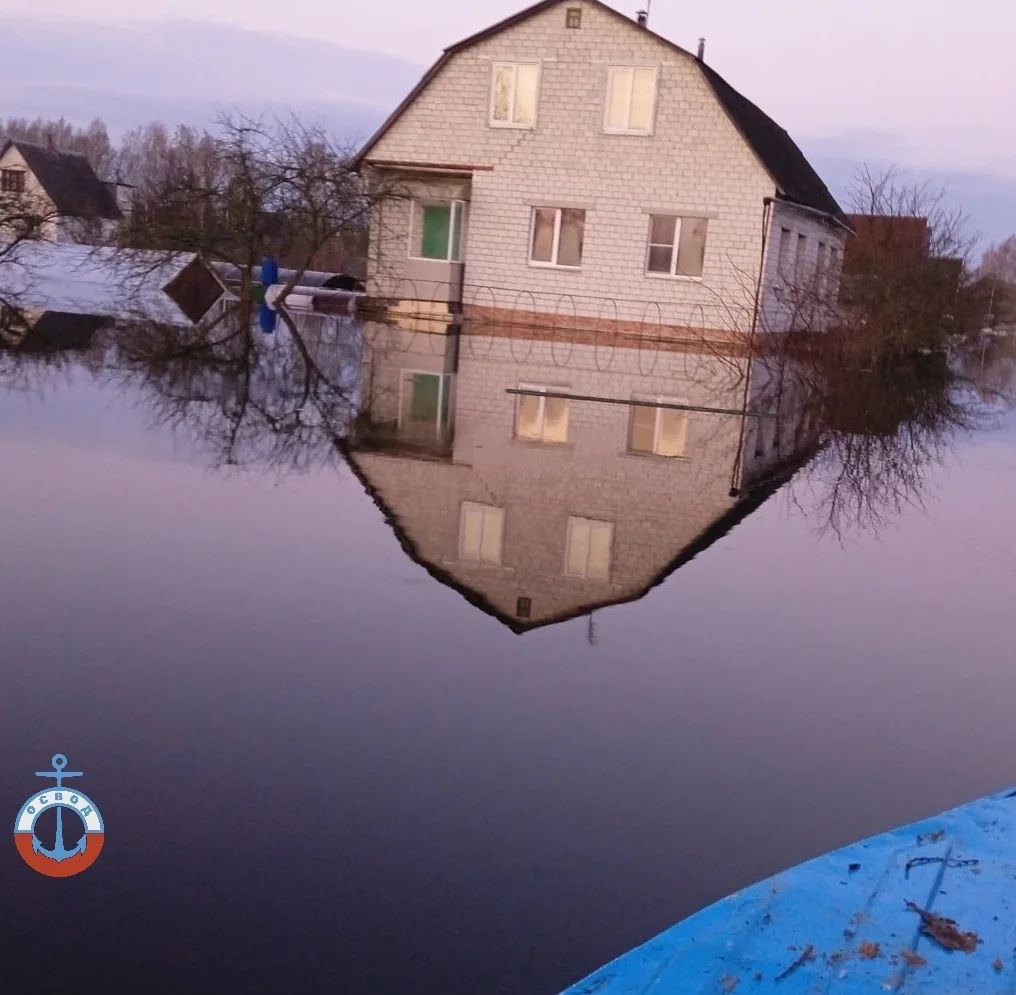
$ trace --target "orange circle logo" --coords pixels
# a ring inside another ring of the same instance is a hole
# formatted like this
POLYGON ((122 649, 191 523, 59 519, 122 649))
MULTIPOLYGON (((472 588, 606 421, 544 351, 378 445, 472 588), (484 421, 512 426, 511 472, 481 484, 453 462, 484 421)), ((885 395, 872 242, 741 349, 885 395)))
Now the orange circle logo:
POLYGON ((37 771, 35 776, 55 779, 54 785, 34 794, 23 804, 15 822, 14 837, 16 847, 26 864, 34 870, 49 877, 69 877, 84 871, 94 863, 101 852, 104 841, 104 825, 98 808, 92 800, 80 792, 69 790, 63 783, 66 779, 84 776, 82 771, 66 771, 67 757, 56 753, 51 759, 52 771, 37 771), (56 827, 51 846, 37 835, 37 824, 42 814, 55 809, 56 827))

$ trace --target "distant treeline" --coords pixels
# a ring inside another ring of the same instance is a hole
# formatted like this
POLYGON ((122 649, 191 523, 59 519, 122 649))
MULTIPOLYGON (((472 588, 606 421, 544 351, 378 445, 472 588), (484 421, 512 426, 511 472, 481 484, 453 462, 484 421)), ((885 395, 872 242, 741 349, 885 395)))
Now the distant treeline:
POLYGON ((286 264, 341 271, 361 270, 366 249, 367 203, 360 195, 359 179, 349 170, 350 149, 319 128, 307 126, 295 119, 265 121, 226 115, 209 130, 155 121, 127 132, 117 144, 111 140, 106 124, 99 118, 82 127, 60 119, 10 117, 0 121, 0 138, 26 141, 85 156, 101 180, 123 182, 134 187, 132 218, 120 236, 126 243, 145 248, 187 249, 239 262, 258 261, 260 252, 272 251, 286 264))

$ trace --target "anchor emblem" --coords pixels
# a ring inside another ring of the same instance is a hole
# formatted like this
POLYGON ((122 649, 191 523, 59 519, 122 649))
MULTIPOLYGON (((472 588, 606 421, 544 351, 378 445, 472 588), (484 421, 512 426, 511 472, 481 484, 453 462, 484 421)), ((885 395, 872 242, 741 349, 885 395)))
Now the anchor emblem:
MULTIPOLYGON (((62 817, 64 806, 59 804, 56 809, 56 817, 57 825, 54 846, 48 850, 35 835, 33 830, 33 851, 56 861, 60 862, 79 853, 84 853, 86 849, 87 834, 83 834, 77 844, 71 849, 67 850, 64 843, 62 817)), ((63 784, 63 778, 82 777, 84 772, 76 771, 66 771, 67 759, 63 754, 55 754, 51 759, 51 764, 54 772, 35 771, 36 777, 44 777, 55 778, 55 788, 61 788, 63 784)))
POLYGON ((64 783, 66 779, 83 777, 83 772, 67 770, 68 759, 64 754, 58 753, 51 757, 51 771, 35 771, 36 776, 55 780, 52 788, 39 791, 25 802, 15 822, 15 844, 24 861, 36 871, 51 877, 65 877, 74 875, 92 865, 101 851, 104 841, 104 826, 96 805, 82 793, 69 790, 64 783), (45 847, 35 832, 36 824, 42 812, 56 808, 56 829, 53 847, 45 847), (63 816, 65 808, 70 810, 82 824, 84 832, 76 843, 68 849, 65 841, 63 816))

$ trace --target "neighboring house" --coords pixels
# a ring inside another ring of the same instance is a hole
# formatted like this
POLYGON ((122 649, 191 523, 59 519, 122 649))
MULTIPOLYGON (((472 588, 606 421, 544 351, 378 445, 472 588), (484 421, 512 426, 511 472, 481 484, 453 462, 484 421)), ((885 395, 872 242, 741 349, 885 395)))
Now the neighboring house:
POLYGON ((818 281, 834 293, 848 224, 837 202, 788 133, 698 58, 597 0, 545 0, 449 48, 356 157, 371 189, 379 194, 372 223, 368 292, 391 300, 439 299, 472 313, 505 319, 524 311, 602 321, 744 331, 755 325, 758 288, 766 328, 790 324, 778 291, 788 282, 818 281))
POLYGON ((911 264, 918 263, 930 257, 930 231, 928 219, 922 216, 877 215, 867 214, 849 214, 847 218, 853 229, 853 236, 847 243, 843 264, 844 277, 865 272, 873 266, 882 263, 887 258, 895 257, 911 264))
POLYGON ((363 377, 364 414, 349 445, 350 464, 380 506, 406 552, 432 574, 517 633, 589 613, 601 607, 639 598, 760 506, 815 447, 814 411, 790 405, 787 384, 774 384, 759 363, 684 351, 676 344, 635 339, 624 346, 571 342, 564 346, 550 328, 522 340, 508 330, 455 336, 400 332, 368 322, 363 377), (779 418, 744 415, 745 399, 751 410, 780 414, 779 418))
POLYGON ((47 148, 24 141, 8 140, 0 151, 0 197, 18 199, 46 220, 40 235, 51 242, 97 244, 109 239, 130 209, 131 188, 123 183, 101 181, 85 157, 79 154, 47 148))

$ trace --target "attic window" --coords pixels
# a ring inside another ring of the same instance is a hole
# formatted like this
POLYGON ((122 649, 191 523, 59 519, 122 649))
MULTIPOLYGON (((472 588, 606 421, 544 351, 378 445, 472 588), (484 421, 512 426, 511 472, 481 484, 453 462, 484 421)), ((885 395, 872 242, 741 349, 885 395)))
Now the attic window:
POLYGON ((645 67, 609 67, 608 73, 607 97, 603 130, 608 133, 650 135, 653 129, 657 82, 657 72, 655 68, 645 67))
POLYGON ((9 193, 22 193, 25 189, 25 171, 18 169, 4 169, 0 171, 0 192, 9 193))
POLYGON ((540 65, 536 63, 495 63, 490 108, 490 125, 496 127, 533 128, 536 123, 540 81, 540 65))
POLYGON ((573 7, 566 10, 566 27, 570 29, 577 29, 581 27, 581 8, 573 7))

